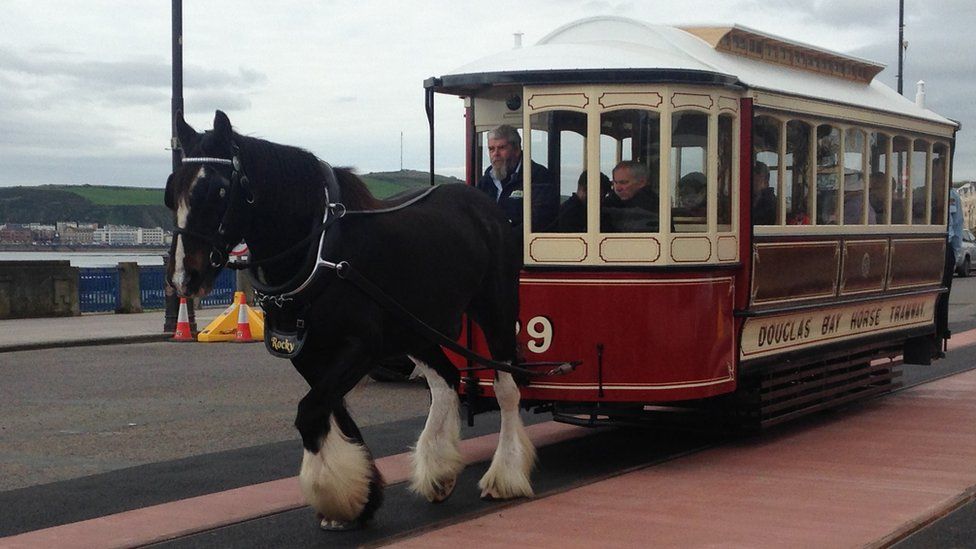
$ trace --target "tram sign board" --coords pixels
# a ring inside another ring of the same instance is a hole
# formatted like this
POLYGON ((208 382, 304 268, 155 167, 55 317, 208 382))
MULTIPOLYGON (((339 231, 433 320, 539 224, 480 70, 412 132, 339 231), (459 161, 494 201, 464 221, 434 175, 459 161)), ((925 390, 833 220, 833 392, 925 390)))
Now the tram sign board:
POLYGON ((747 360, 865 336, 933 324, 937 293, 925 295, 915 295, 847 305, 827 307, 801 312, 755 317, 746 320, 741 339, 740 359, 747 360))

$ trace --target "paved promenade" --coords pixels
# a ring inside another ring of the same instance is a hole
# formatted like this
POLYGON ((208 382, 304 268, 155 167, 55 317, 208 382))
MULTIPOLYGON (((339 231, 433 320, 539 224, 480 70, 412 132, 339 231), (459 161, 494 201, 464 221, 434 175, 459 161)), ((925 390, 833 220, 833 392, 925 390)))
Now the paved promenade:
MULTIPOLYGON (((88 345, 165 340, 172 335, 163 332, 164 322, 164 312, 160 310, 134 314, 84 314, 80 316, 65 317, 17 319, 0 320, 0 352, 25 350, 76 345, 88 345)), ((211 321, 223 311, 224 307, 203 309, 196 311, 197 328, 202 330, 211 321)))

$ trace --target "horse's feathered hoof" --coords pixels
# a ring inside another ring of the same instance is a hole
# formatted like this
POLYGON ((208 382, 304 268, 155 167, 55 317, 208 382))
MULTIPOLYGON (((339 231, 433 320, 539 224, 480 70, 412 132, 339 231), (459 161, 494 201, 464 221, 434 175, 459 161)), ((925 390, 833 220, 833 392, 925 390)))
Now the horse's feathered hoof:
POLYGON ((322 518, 320 524, 320 529, 327 531, 348 531, 359 530, 365 527, 365 523, 360 520, 347 521, 333 520, 322 518))
POLYGON ((456 478, 452 478, 441 485, 436 486, 434 492, 431 497, 428 498, 431 503, 441 503, 447 500, 452 495, 456 485, 456 478))

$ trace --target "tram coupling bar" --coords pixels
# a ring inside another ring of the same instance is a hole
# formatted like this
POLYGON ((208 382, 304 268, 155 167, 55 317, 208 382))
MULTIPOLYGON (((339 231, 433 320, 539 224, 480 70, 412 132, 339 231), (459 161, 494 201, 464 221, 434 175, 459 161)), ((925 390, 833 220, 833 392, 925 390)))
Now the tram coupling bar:
MULTIPOLYGON (((517 363, 513 369, 520 370, 519 374, 533 377, 549 377, 559 375, 563 375, 574 371, 576 367, 583 363, 580 359, 575 361, 545 361, 517 363), (542 368, 545 367, 552 367, 548 370, 544 371, 528 371, 532 368, 542 368)), ((494 370, 494 368, 483 366, 478 367, 464 368, 460 371, 467 373, 482 370, 494 370)))

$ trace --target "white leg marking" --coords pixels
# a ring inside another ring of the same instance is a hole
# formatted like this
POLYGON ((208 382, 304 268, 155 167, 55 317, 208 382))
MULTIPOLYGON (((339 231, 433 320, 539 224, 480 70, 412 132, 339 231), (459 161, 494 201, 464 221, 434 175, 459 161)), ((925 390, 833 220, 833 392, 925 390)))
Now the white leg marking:
POLYGON ((368 500, 369 492, 369 483, 372 477, 372 469, 369 454, 364 446, 354 442, 342 434, 333 417, 330 416, 330 431, 321 441, 321 449, 315 455, 305 449, 299 479, 302 492, 310 506, 327 519, 337 521, 353 521, 360 515, 368 500))
POLYGON ((459 450, 460 436, 459 400, 456 391, 450 387, 444 379, 424 363, 410 357, 421 374, 426 378, 431 394, 431 404, 429 414, 424 428, 411 455, 413 470, 410 490, 422 495, 430 502, 444 501, 452 493, 457 477, 464 468, 462 457, 459 450))
POLYGON ((501 423, 498 446, 488 470, 479 482, 479 486, 482 490, 481 498, 506 499, 521 497, 529 497, 533 495, 530 478, 536 456, 534 447, 526 432, 518 410, 520 398, 519 390, 510 373, 499 372, 494 383, 494 390, 500 407, 501 423))

